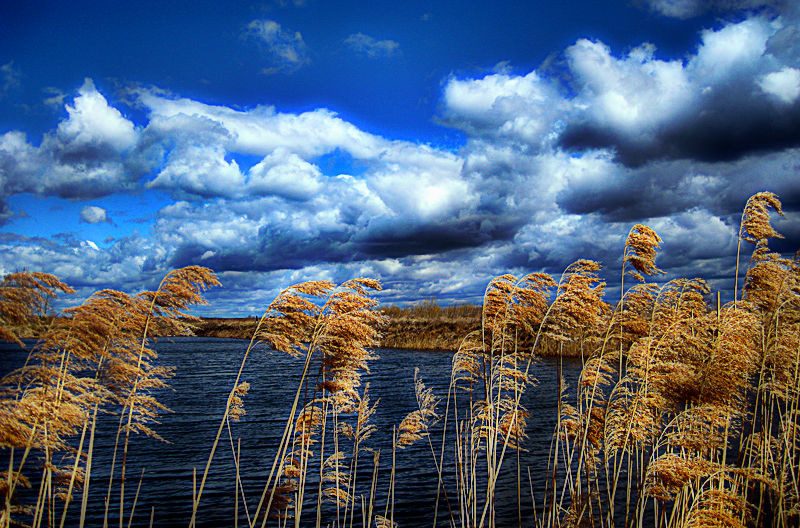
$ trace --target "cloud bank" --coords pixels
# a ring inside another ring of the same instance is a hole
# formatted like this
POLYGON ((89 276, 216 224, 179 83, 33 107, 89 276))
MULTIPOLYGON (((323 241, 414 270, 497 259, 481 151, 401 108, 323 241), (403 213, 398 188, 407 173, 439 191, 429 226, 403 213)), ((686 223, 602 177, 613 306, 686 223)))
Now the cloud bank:
MULTIPOLYGON (((705 275, 719 290, 728 291, 740 211, 749 194, 767 189, 780 194, 790 217, 800 209, 796 172, 800 162, 800 57, 795 51, 798 17, 761 12, 702 31, 695 51, 686 57, 664 57, 648 42, 622 52, 596 39, 579 39, 562 51, 564 70, 557 75, 547 68, 519 73, 503 72, 471 77, 450 76, 443 81, 438 121, 464 135, 464 145, 453 151, 384 137, 361 129, 327 108, 289 114, 266 105, 243 109, 205 103, 152 88, 130 88, 125 95, 145 117, 135 123, 120 105, 115 106, 88 80, 66 104, 64 118, 35 145, 19 130, 0 134, 0 203, 7 212, 9 197, 23 193, 84 201, 114 194, 156 192, 168 198, 145 233, 120 237, 101 250, 71 236, 40 239, 6 233, 0 240, 0 263, 53 272, 79 286, 144 284, 177 265, 200 264, 215 268, 231 288, 221 293, 240 315, 256 309, 258 296, 305 278, 343 280, 360 274, 382 278, 387 301, 437 297, 445 301, 478 300, 488 279, 498 273, 543 270, 556 274, 575 259, 585 257, 603 261, 613 291, 625 236, 633 223, 649 223, 665 240, 660 266, 672 274, 705 275), (322 161, 333 157, 340 162, 334 171, 322 161)), ((246 35, 262 44, 275 68, 297 69, 309 60, 302 37, 267 19, 249 24, 246 35)), ((374 57, 396 54, 399 44, 355 33, 346 41, 354 50, 374 57)), ((689 16, 706 9, 723 9, 723 2, 649 2, 652 8, 671 16, 689 16)), ((84 223, 110 222, 104 208, 86 205, 80 213, 84 223)), ((800 247, 800 228, 781 222, 788 248, 800 247)))

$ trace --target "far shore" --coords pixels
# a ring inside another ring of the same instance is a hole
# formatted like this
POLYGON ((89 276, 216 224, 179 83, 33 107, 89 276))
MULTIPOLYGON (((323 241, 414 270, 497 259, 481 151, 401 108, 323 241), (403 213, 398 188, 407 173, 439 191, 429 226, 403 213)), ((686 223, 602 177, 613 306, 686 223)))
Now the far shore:
MULTIPOLYGON (((381 333, 380 348, 395 349, 457 351, 463 340, 471 331, 480 330, 482 310, 480 306, 472 305, 461 305, 441 307, 432 301, 425 301, 406 307, 391 306, 381 309, 387 319, 381 333)), ((198 337, 207 337, 249 340, 255 331, 258 319, 254 317, 238 318, 214 317, 205 317, 191 323, 192 333, 198 337)), ((50 318, 40 320, 29 328, 20 330, 18 336, 25 338, 34 338, 42 332, 49 323, 50 318)), ((543 356, 557 356, 558 347, 550 340, 540 339, 537 354, 543 356)), ((563 356, 581 356, 578 348, 573 345, 568 345, 563 348, 563 356)), ((533 342, 529 337, 521 336, 520 342, 524 348, 533 342)), ((174 337, 163 335, 159 337, 174 337)))
MULTIPOLYGON (((387 322, 382 331, 382 336, 379 347, 390 349, 457 351, 467 333, 481 329, 481 316, 480 307, 461 309, 459 314, 447 309, 425 311, 413 308, 401 308, 392 307, 383 311, 387 316, 387 322)), ((252 318, 204 318, 195 324, 194 334, 199 337, 250 339, 255 331, 258 319, 252 318)), ((544 356, 556 356, 556 344, 547 339, 540 339, 538 354, 544 356)), ((563 347, 563 356, 579 357, 581 352, 575 345, 563 347)), ((532 339, 522 339, 523 343, 532 342, 532 339)))

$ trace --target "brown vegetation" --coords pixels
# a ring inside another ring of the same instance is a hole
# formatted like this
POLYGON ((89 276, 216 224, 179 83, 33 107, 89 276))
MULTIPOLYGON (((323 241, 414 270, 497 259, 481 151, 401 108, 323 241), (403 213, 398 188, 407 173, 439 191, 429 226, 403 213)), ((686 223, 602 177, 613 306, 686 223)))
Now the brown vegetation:
MULTIPOLYGON (((403 307, 392 305, 380 310, 386 318, 379 341, 379 348, 418 350, 436 350, 457 351, 465 335, 481 327, 482 306, 468 304, 441 306, 431 299, 403 307)), ((194 335, 202 337, 249 339, 255 330, 258 320, 253 317, 248 318, 200 318, 191 325, 194 335)), ((538 345, 542 356, 557 356, 560 349, 563 356, 580 357, 580 344, 569 343, 561 348, 550 338, 543 336, 538 345)), ((533 337, 530 333, 518 335, 519 340, 526 346, 532 345, 533 337)))
POLYGON ((380 347, 420 350, 457 350, 464 335, 480 327, 481 321, 481 307, 469 304, 443 307, 431 300, 406 307, 390 306, 382 310, 387 320, 380 343, 380 347))

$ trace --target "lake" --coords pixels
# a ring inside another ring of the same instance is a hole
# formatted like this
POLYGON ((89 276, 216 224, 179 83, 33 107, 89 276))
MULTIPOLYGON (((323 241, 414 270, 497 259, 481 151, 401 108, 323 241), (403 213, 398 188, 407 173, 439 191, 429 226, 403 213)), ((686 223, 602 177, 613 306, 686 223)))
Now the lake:
MULTIPOLYGON (((248 341, 206 338, 160 339, 155 345, 161 364, 177 367, 169 390, 161 391, 157 397, 171 409, 154 428, 168 443, 132 434, 127 462, 126 495, 130 505, 143 469, 141 490, 132 525, 147 526, 153 508, 154 526, 187 526, 191 513, 193 468, 201 475, 229 393, 248 341)), ((242 379, 252 385, 245 399, 246 416, 232 426, 234 444, 241 438, 242 475, 250 510, 254 509, 273 460, 299 378, 302 361, 259 348, 250 357, 242 379)), ((379 429, 364 446, 382 450, 376 511, 383 513, 391 465, 391 430, 409 412, 415 410, 414 368, 419 366, 421 378, 442 400, 438 410, 443 414, 453 352, 442 352, 378 349, 381 358, 371 363, 371 372, 362 379, 370 384, 371 399, 381 399, 372 421, 379 429)), ((529 469, 535 492, 543 493, 548 456, 556 415, 556 359, 544 358, 531 369, 539 383, 527 391, 522 401, 532 416, 528 422, 528 436, 520 457, 523 486, 521 507, 524 525, 532 513, 528 476, 529 469)), ((437 479, 429 444, 424 440, 397 452, 395 519, 401 527, 432 525, 437 479)), ((203 527, 234 526, 234 467, 230 440, 224 432, 201 502, 197 525, 203 527)), ((105 494, 118 417, 106 415, 99 424, 95 444, 88 526, 102 526, 105 494)), ((516 457, 510 450, 497 492, 497 526, 517 526, 516 457)), ((21 365, 27 353, 12 344, 0 343, 0 373, 21 365)), ((444 477, 453 508, 457 509, 452 444, 448 439, 444 477)), ((564 360, 564 378, 573 384, 580 369, 580 360, 564 360)), ((368 493, 369 477, 364 464, 359 471, 358 493, 368 493)), ((111 525, 118 525, 119 492, 112 500, 111 525)), ((302 525, 314 525, 314 507, 306 505, 302 525)), ((440 500, 439 526, 447 526, 447 504, 440 500)), ((433 430, 432 441, 437 453, 441 444, 441 424, 433 430)), ((80 498, 76 499, 72 518, 77 525, 80 498)), ((323 520, 323 526, 336 519, 334 515, 323 520)), ((247 522, 242 511, 240 525, 247 522)), ((125 526, 130 509, 127 505, 125 526)))

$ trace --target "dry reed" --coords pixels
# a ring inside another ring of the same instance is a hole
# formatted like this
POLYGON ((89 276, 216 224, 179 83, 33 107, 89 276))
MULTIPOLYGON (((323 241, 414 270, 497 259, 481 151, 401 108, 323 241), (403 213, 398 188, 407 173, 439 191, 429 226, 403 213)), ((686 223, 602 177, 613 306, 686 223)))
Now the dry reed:
MULTIPOLYGON (((540 526, 756 526, 774 527, 800 524, 800 259, 770 252, 768 239, 780 236, 770 224, 770 211, 784 214, 778 197, 767 192, 754 195, 746 204, 739 230, 732 303, 709 303, 711 289, 702 279, 676 278, 661 285, 645 282, 662 271, 655 264, 662 239, 649 226, 633 225, 623 247, 620 301, 614 307, 604 301, 605 287, 598 262, 578 259, 557 280, 544 273, 498 276, 487 285, 482 306, 442 309, 430 301, 408 309, 390 308, 381 313, 371 294, 381 287, 374 279, 355 279, 339 285, 318 280, 291 286, 279 294, 259 319, 232 386, 199 484, 194 487, 191 528, 202 514, 203 493, 223 431, 227 433, 236 466, 235 498, 236 524, 242 507, 251 526, 396 526, 397 459, 418 440, 428 443, 438 484, 433 523, 437 523, 440 495, 447 502, 450 526, 479 527, 498 525, 496 487, 508 453, 516 453, 517 523, 523 525, 520 451, 526 447, 528 421, 537 419, 522 406, 523 395, 536 380, 533 371, 539 355, 578 351, 584 365, 573 391, 568 390, 558 359, 554 399, 557 409, 544 488, 530 491, 536 512, 525 522, 540 526), (377 427, 371 422, 377 406, 361 382, 370 365, 386 314, 396 318, 472 319, 480 323, 464 335, 454 356, 446 398, 434 394, 414 371, 416 405, 392 431, 391 467, 379 481, 380 449, 369 446, 377 427), (240 446, 235 448, 232 424, 245 415, 244 399, 252 381, 242 380, 244 366, 257 345, 295 358, 301 374, 268 475, 259 476, 263 490, 258 497, 246 497, 240 446), (755 245, 740 295, 737 283, 742 243, 755 245), (452 479, 445 479, 446 452, 453 453, 452 479), (626 289, 625 276, 635 279, 626 289)), ((184 308, 202 301, 201 290, 218 283, 208 269, 192 267, 169 273, 156 291, 132 296, 106 289, 55 319, 42 318, 54 294, 71 290, 52 276, 26 273, 7 276, 0 285, 0 338, 16 341, 24 325, 50 323, 25 366, 7 375, 0 384, 0 446, 9 454, 9 469, 0 474, 0 493, 5 501, 0 528, 20 521, 33 526, 65 524, 67 506, 75 493, 82 492, 80 526, 84 525, 97 419, 105 411, 119 412, 120 473, 115 479, 116 452, 112 460, 106 503, 106 524, 114 485, 119 489, 118 524, 125 524, 126 453, 131 431, 159 438, 153 427, 164 409, 152 392, 165 385, 171 370, 158 364, 147 338, 156 331, 188 332, 184 308), (23 506, 14 499, 26 490, 33 505, 23 506)), ((138 488, 126 520, 131 525, 139 494, 138 488)))

